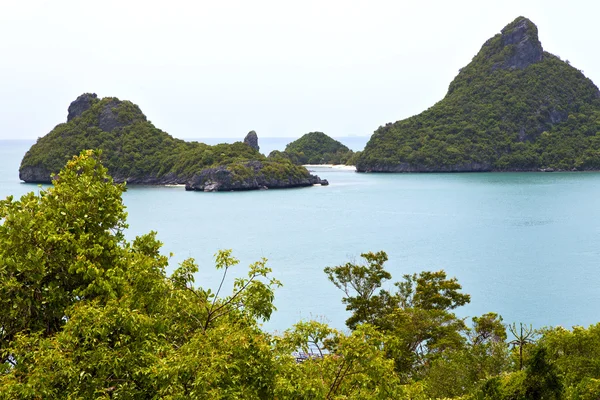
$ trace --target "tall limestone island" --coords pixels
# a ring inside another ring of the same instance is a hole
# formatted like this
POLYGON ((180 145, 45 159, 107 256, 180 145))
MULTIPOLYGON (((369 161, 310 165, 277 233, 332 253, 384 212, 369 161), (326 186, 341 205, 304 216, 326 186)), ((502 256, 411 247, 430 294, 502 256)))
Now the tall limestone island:
POLYGON ((135 104, 112 97, 99 99, 96 94, 87 93, 78 97, 68 108, 67 122, 59 124, 49 133, 37 141, 24 156, 19 172, 20 179, 26 182, 49 183, 52 176, 58 172, 72 156, 86 149, 101 149, 103 153, 103 162, 116 182, 157 185, 172 184, 185 185, 186 190, 215 191, 248 190, 270 188, 284 188, 327 184, 326 180, 310 174, 304 167, 294 165, 288 160, 269 160, 258 151, 258 139, 255 133, 246 143, 220 144, 212 146, 196 142, 188 142, 175 138, 155 127, 135 104))
POLYGON ((537 27, 527 18, 519 17, 486 42, 478 53, 450 84, 446 97, 419 115, 380 127, 371 137, 357 163, 358 172, 434 172, 596 170, 600 169, 600 92, 593 82, 580 71, 558 57, 544 51, 538 37, 537 27))

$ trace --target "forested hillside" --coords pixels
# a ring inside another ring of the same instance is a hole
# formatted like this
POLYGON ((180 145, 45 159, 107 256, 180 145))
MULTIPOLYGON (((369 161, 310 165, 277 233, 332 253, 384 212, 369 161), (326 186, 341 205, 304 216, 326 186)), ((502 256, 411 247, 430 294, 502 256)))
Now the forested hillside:
POLYGON ((321 132, 311 132, 304 135, 298 139, 288 144, 283 152, 275 150, 269 154, 269 159, 289 159, 295 164, 299 165, 308 164, 351 164, 355 155, 354 152, 340 142, 321 132))
POLYGON ((479 52, 451 83, 445 97, 426 111, 413 117, 380 127, 373 135, 357 163, 358 171, 409 172, 573 170, 600 170, 600 93, 594 83, 566 61, 543 50, 536 26, 526 18, 520 17, 502 29, 501 33, 486 41, 479 52))
POLYGON ((287 160, 269 160, 256 149, 244 143, 210 145, 196 142, 188 142, 175 138, 155 127, 134 103, 111 97, 100 99, 94 94, 83 94, 69 106, 68 122, 59 124, 49 133, 37 141, 26 154, 21 163, 20 178, 27 182, 50 182, 52 174, 58 172, 71 157, 86 149, 99 149, 103 151, 103 161, 115 180, 132 184, 185 184, 193 190, 202 190, 210 186, 219 190, 242 190, 275 187, 307 186, 319 182, 318 178, 310 175, 304 167, 294 165, 287 160))

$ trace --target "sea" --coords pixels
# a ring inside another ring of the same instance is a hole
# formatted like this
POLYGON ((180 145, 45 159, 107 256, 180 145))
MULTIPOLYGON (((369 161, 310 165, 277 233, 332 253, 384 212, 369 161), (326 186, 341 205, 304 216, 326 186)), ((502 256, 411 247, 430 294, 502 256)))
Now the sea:
MULTIPOLYGON (((186 192, 183 187, 129 186, 123 197, 128 213, 128 239, 155 230, 163 244, 163 253, 170 256, 170 272, 185 258, 194 258, 200 267, 195 285, 216 290, 222 274, 214 268, 214 254, 220 249, 231 249, 240 262, 227 277, 226 293, 232 289, 232 279, 246 275, 248 264, 265 257, 274 275, 284 285, 275 292, 276 313, 262 327, 271 332, 282 332, 300 320, 317 319, 343 331, 349 315, 342 301, 343 293, 330 282, 323 271, 325 267, 361 261, 361 253, 382 250, 390 257, 385 266, 394 278, 383 287, 390 289, 405 275, 427 270, 445 270, 449 277, 456 277, 465 292, 471 294, 471 303, 456 310, 458 315, 466 319, 489 312, 499 313, 506 323, 532 324, 534 328, 560 325, 567 328, 577 325, 586 326, 600 321, 600 227, 600 172, 524 173, 393 174, 357 173, 350 169, 311 167, 315 174, 330 181, 329 186, 293 189, 218 193, 186 192)), ((19 182, 18 169, 21 159, 33 141, 0 141, 0 198, 44 190, 41 186, 19 182)), ((266 154, 275 149, 283 150, 293 138, 259 138, 260 150, 266 154)), ((336 138, 354 150, 361 150, 367 141, 367 137, 336 138)), ((235 139, 203 139, 196 139, 211 144, 235 139)))

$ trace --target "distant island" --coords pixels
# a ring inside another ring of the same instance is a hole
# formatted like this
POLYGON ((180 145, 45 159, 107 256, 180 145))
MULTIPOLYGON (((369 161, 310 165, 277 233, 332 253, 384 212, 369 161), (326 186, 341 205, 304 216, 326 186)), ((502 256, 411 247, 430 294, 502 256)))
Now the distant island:
POLYGON ((112 97, 98 98, 96 94, 84 93, 69 105, 67 123, 60 123, 49 133, 37 141, 24 156, 19 171, 20 179, 26 182, 51 183, 51 177, 61 169, 68 160, 85 149, 101 149, 104 164, 116 182, 126 182, 130 184, 162 185, 173 184, 185 185, 186 190, 211 191, 221 191, 300 187, 318 184, 327 185, 327 181, 310 174, 306 168, 296 165, 285 159, 268 159, 258 151, 258 137, 252 130, 243 142, 210 146, 204 143, 188 142, 175 138, 155 127, 135 104, 112 97))
POLYGON ((536 25, 526 18, 519 17, 486 42, 478 53, 450 84, 446 97, 419 115, 380 127, 369 140, 356 165, 359 172, 438 172, 600 170, 600 92, 593 82, 568 62, 543 50, 536 25))
POLYGON ((275 150, 270 153, 268 157, 272 160, 289 160, 296 165, 315 164, 336 164, 354 165, 357 154, 340 142, 321 132, 310 132, 287 145, 284 151, 275 150))

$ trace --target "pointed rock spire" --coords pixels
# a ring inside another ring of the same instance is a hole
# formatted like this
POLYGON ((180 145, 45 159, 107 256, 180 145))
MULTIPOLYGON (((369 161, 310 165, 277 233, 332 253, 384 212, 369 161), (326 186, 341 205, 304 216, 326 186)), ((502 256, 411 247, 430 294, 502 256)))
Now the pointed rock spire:
POLYGON ((246 144, 257 151, 259 151, 258 138, 256 132, 253 130, 246 135, 244 142, 246 144))
POLYGON ((514 46, 510 50, 501 67, 507 69, 523 69, 532 64, 541 61, 543 56, 543 49, 538 37, 538 31, 536 25, 528 19, 524 17, 518 17, 517 19, 505 27, 501 32, 501 39, 503 47, 514 46))
POLYGON ((84 112, 90 108, 97 99, 97 95, 94 93, 85 93, 81 95, 69 105, 68 110, 67 122, 72 120, 74 118, 80 116, 84 112))

